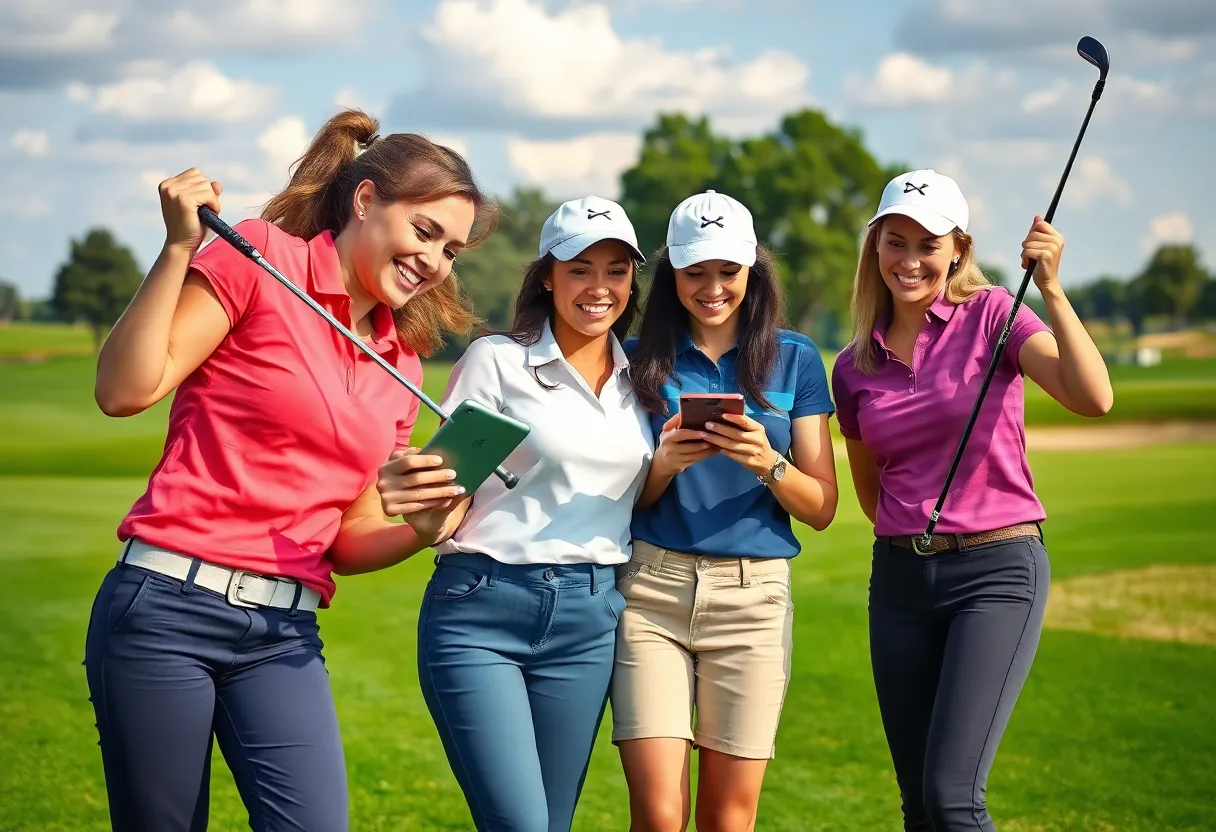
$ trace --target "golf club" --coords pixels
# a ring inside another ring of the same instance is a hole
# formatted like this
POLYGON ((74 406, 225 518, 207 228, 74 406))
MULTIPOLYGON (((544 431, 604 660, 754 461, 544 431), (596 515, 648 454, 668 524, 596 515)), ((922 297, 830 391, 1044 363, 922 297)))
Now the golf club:
MULTIPOLYGON (((954 455, 946 480, 923 535, 912 539, 914 548, 919 555, 931 554, 932 534, 938 521, 951 484, 979 414, 984 399, 1003 353, 1011 328, 1038 262, 1032 260, 1027 268, 1001 333, 969 419, 954 455)), ((1093 90, 1089 107, 1073 146, 1072 151, 1044 219, 1047 224, 1051 222, 1057 207, 1064 187, 1096 104, 1102 94, 1109 67, 1109 60, 1106 48, 1093 37, 1085 36, 1078 42, 1077 49, 1079 55, 1099 70, 1100 76, 1093 90)))
MULTIPOLYGON (((254 246, 239 233, 220 218, 208 206, 200 206, 198 211, 201 222, 241 253, 261 267, 319 314, 332 326, 415 395, 431 410, 446 422, 450 417, 446 412, 397 370, 321 306, 302 289, 293 283, 268 262, 254 246)), ((518 482, 517 476, 498 465, 494 473, 501 479, 508 489, 514 488, 518 482)))

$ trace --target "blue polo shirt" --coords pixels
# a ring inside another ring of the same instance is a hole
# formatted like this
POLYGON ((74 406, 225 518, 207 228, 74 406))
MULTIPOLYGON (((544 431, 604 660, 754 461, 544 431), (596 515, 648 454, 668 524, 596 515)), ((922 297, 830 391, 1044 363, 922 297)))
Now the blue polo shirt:
MULTIPOLYGON (((631 528, 634 537, 662 548, 699 555, 766 558, 794 557, 801 549, 792 529, 791 518, 769 489, 753 473, 721 453, 696 463, 674 478, 660 499, 649 508, 635 510, 631 528)), ((772 448, 788 458, 791 441, 791 419, 834 412, 823 362, 815 343, 803 334, 778 329, 779 357, 765 390, 767 399, 778 411, 766 410, 745 393, 745 414, 763 425, 772 448)), ((686 331, 678 345, 674 363, 674 377, 660 388, 670 415, 678 412, 680 393, 742 393, 736 379, 737 346, 723 355, 717 366, 695 346, 686 331)), ((656 440, 669 416, 648 413, 656 440)), ((625 345, 628 354, 634 346, 633 338, 625 345)))

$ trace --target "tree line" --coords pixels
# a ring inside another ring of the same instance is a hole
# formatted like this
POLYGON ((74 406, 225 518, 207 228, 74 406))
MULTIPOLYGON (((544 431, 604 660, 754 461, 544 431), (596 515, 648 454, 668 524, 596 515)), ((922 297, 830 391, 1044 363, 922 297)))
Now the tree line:
MULTIPOLYGON (((775 130, 756 136, 729 138, 715 133, 708 119, 664 113, 645 131, 639 157, 621 176, 621 202, 635 224, 643 251, 656 251, 664 243, 670 210, 688 195, 711 188, 736 196, 753 211, 759 240, 776 253, 786 292, 791 326, 808 333, 828 349, 840 348, 847 337, 847 308, 860 234, 889 179, 908 168, 905 164, 882 165, 869 152, 859 131, 832 123, 820 111, 805 109, 786 115, 775 130)), ((1125 278, 1105 276, 1089 284, 1068 286, 1069 295, 1082 319, 1128 324, 1139 335, 1150 318, 1165 318, 1174 326, 1216 319, 1216 278, 1206 270, 1194 245, 1162 245, 1152 255, 1140 273, 1125 278)), ((136 290, 143 275, 132 253, 106 229, 96 228, 70 243, 69 259, 58 270, 50 300, 23 304, 12 285, 0 282, 0 321, 25 317, 89 323, 99 343, 136 290)), ((490 330, 508 328, 523 268, 535 256, 540 227, 557 203, 535 188, 519 188, 499 199, 503 215, 497 233, 458 260, 456 271, 490 330)), ((1016 291, 1016 284, 995 267, 981 266, 993 281, 1016 291)), ((447 352, 457 355, 466 344, 453 342, 447 352)), ((1036 305, 1032 289, 1026 303, 1036 305)))

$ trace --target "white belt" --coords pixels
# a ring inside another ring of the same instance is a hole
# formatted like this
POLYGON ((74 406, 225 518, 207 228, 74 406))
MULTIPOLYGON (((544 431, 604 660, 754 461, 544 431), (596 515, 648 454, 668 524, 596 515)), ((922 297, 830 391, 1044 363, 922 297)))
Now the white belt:
MULTIPOLYGON (((242 570, 231 569, 200 560, 193 584, 223 594, 233 606, 250 608, 263 607, 291 609, 299 591, 299 600, 295 608, 301 610, 315 610, 320 604, 320 594, 294 580, 263 576, 242 570)), ((194 557, 154 547, 134 537, 126 545, 118 561, 184 581, 188 578, 194 557)))

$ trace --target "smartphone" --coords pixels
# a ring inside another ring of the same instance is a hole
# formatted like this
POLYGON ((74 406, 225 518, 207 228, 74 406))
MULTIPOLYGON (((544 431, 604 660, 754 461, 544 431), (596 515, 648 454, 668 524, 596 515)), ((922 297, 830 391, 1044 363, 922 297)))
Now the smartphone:
POLYGON ((454 484, 464 487, 466 496, 473 494, 523 441, 530 432, 530 426, 505 415, 475 400, 465 400, 458 405, 421 450, 422 454, 437 455, 444 460, 443 466, 455 472, 454 484))
POLYGON ((680 419, 680 429, 703 430, 708 421, 721 421, 721 416, 726 413, 744 415, 744 398, 742 394, 732 393, 715 394, 705 393, 686 393, 679 396, 680 419))

